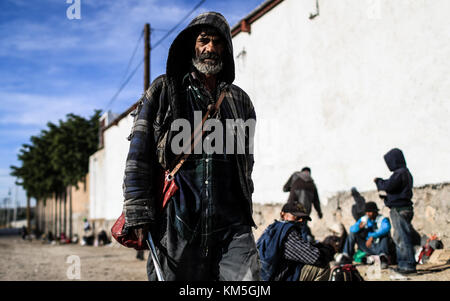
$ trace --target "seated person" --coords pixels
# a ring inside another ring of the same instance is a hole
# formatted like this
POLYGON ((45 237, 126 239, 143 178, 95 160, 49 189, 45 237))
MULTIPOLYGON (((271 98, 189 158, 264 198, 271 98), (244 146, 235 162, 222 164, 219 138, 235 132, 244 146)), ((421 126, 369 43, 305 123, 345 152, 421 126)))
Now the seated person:
POLYGON ((99 245, 106 245, 110 243, 110 241, 105 231, 105 230, 102 229, 99 233, 98 236, 97 235, 99 245))
POLYGON ((365 204, 365 215, 358 220, 355 224, 350 227, 350 232, 346 240, 343 250, 343 255, 339 263, 341 264, 352 263, 352 258, 354 254, 354 249, 356 243, 359 249, 369 255, 380 255, 381 269, 386 269, 388 266, 388 246, 391 226, 389 221, 390 220, 377 212, 379 211, 375 202, 369 202, 365 204))
POLYGON ((280 214, 282 221, 276 221, 269 226, 258 240, 257 245, 260 256, 262 267, 261 275, 263 280, 268 281, 328 281, 330 273, 329 263, 333 258, 335 252, 332 246, 324 245, 320 243, 314 244, 306 240, 305 241, 303 228, 306 226, 306 221, 311 219, 301 205, 294 203, 288 203, 284 205, 280 214))

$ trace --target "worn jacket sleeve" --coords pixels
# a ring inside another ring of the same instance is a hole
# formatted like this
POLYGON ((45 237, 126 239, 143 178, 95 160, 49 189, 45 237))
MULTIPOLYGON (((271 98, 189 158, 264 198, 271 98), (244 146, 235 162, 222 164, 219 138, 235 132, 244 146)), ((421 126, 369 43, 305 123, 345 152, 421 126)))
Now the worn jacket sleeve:
POLYGON ((291 175, 283 187, 283 192, 289 192, 291 189, 292 184, 295 173, 291 175))
POLYGON ((350 227, 350 232, 352 233, 356 233, 360 231, 360 229, 361 217, 357 222, 350 227))
POLYGON ((321 253, 319 249, 309 242, 302 239, 301 233, 295 230, 289 231, 289 233, 284 243, 284 258, 286 259, 311 265, 316 265, 319 261, 321 253))
POLYGON ((252 175, 254 163, 254 144, 256 125, 256 113, 253 105, 250 100, 250 102, 248 110, 247 120, 252 119, 255 121, 255 125, 253 131, 254 132, 249 134, 251 135, 246 143, 246 152, 248 155, 249 168, 247 177, 249 182, 251 194, 254 190, 254 184, 252 179, 252 175))
POLYGON ((388 193, 395 192, 402 183, 401 175, 397 173, 394 172, 389 179, 385 180, 381 179, 377 179, 376 182, 377 189, 386 191, 388 193))
POLYGON ((157 201, 155 191, 156 167, 157 162, 153 134, 153 124, 155 117, 162 86, 162 81, 158 78, 153 82, 151 86, 141 98, 136 109, 132 131, 128 139, 130 140, 130 146, 126 162, 123 186, 124 202, 123 208, 125 219, 125 227, 133 227, 153 222, 155 219, 157 201))
POLYGON ((375 232, 370 232, 368 235, 368 237, 378 238, 388 234, 391 228, 391 226, 388 218, 384 218, 382 221, 380 229, 379 229, 375 232))
POLYGON ((318 195, 317 188, 314 188, 314 194, 313 205, 315 209, 319 215, 323 215, 322 214, 320 203, 319 197, 318 195))

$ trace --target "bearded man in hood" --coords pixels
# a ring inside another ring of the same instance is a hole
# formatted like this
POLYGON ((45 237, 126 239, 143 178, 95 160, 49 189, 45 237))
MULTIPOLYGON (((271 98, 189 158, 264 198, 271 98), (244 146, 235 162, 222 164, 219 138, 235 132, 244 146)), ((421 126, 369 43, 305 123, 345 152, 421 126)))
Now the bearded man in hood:
MULTIPOLYGON (((148 230, 152 234, 165 280, 195 281, 200 280, 260 280, 260 264, 252 229, 255 224, 252 217, 252 203, 253 183, 251 177, 254 162, 252 147, 254 130, 245 131, 245 141, 239 139, 233 129, 231 136, 236 146, 241 146, 244 152, 227 149, 212 152, 204 151, 191 153, 173 177, 178 189, 163 208, 156 192, 161 181, 161 171, 173 170, 178 165, 180 153, 175 152, 172 144, 179 134, 174 126, 179 120, 186 120, 194 130, 195 114, 205 116, 211 105, 220 104, 214 115, 206 116, 225 124, 226 120, 254 121, 256 117, 252 102, 245 92, 234 84, 235 71, 230 28, 225 18, 220 13, 210 12, 198 16, 176 37, 169 50, 165 74, 155 79, 138 103, 133 129, 130 138, 130 149, 127 158, 123 188, 125 201, 124 206, 125 228, 140 237, 146 237, 148 230)), ((157 280, 154 264, 149 256, 147 271, 149 280, 157 280)), ((200 145, 205 146, 209 137, 206 129, 200 145)), ((230 138, 229 128, 223 126, 224 137, 230 138)), ((214 141, 216 147, 226 145, 221 141, 214 141)))

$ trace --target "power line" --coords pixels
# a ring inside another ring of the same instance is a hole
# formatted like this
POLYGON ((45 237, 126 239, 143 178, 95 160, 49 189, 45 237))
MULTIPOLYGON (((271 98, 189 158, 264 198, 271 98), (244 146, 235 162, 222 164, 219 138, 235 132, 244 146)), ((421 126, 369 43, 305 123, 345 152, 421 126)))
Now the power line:
POLYGON ((116 99, 117 97, 124 88, 135 74, 139 67, 143 64, 144 60, 143 58, 134 69, 130 75, 111 99, 106 107, 105 106, 104 112, 106 112, 107 108, 109 108, 116 99))
POLYGON ((201 0, 183 19, 170 30, 159 40, 155 43, 151 49, 153 49, 155 48, 165 39, 179 26, 192 14, 195 10, 203 4, 206 0, 201 0))
POLYGON ((129 60, 128 64, 126 68, 123 76, 120 81, 121 82, 123 81, 126 76, 131 65, 132 61, 133 60, 137 50, 140 42, 143 36, 144 32, 143 30, 142 30, 140 35, 136 43, 136 45, 132 54, 132 55, 129 60))
MULTIPOLYGON (((123 89, 125 86, 133 76, 139 67, 142 63, 142 60, 133 70, 131 74, 122 84, 119 88, 118 90, 110 100, 104 110, 105 113, 110 106, 115 100, 119 94, 123 89)), ((125 79, 132 62, 134 58, 140 42, 143 36, 144 32, 143 29, 136 43, 136 45, 131 56, 129 60, 123 76, 122 77, 121 82, 125 79)))
POLYGON ((168 32, 169 30, 168 29, 164 29, 156 28, 152 27, 151 30, 151 32, 156 31, 161 31, 168 32))
MULTIPOLYGON (((181 25, 195 10, 203 4, 206 0, 201 0, 186 16, 171 29, 159 40, 149 49, 152 50, 161 44, 166 38, 172 34, 175 29, 181 25)), ((124 88, 128 83, 137 71, 139 67, 143 64, 144 60, 144 59, 139 62, 139 63, 134 69, 129 76, 114 95, 108 103, 109 104, 105 107, 104 112, 108 109, 117 98, 117 97, 124 88)), ((142 37, 142 33, 141 32, 141 36, 138 41, 140 41, 141 37, 142 37)), ((134 58, 134 54, 133 52, 133 56, 134 58)), ((129 65, 131 61, 132 60, 130 60, 129 65)), ((127 69, 129 68, 128 66, 127 69)))

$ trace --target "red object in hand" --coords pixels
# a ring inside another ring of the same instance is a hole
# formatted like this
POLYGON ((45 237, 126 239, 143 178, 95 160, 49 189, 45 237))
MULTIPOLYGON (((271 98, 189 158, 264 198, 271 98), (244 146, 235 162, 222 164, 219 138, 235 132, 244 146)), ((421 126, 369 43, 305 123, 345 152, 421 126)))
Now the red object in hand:
MULTIPOLYGON (((136 235, 133 229, 131 229, 125 233, 123 231, 125 223, 125 217, 123 212, 114 224, 111 229, 112 236, 121 244, 126 247, 133 248, 137 250, 144 250, 148 249, 145 234, 140 240, 136 235)), ((159 198, 162 202, 162 209, 164 208, 170 198, 175 194, 178 189, 174 179, 168 181, 167 179, 168 171, 165 172, 164 183, 163 188, 160 194, 160 198, 159 198)))
POLYGON ((144 250, 149 248, 146 243, 145 238, 139 239, 136 235, 133 229, 130 229, 127 233, 123 233, 125 222, 125 217, 123 212, 114 224, 111 229, 112 236, 121 244, 126 247, 133 248, 137 250, 144 250))

